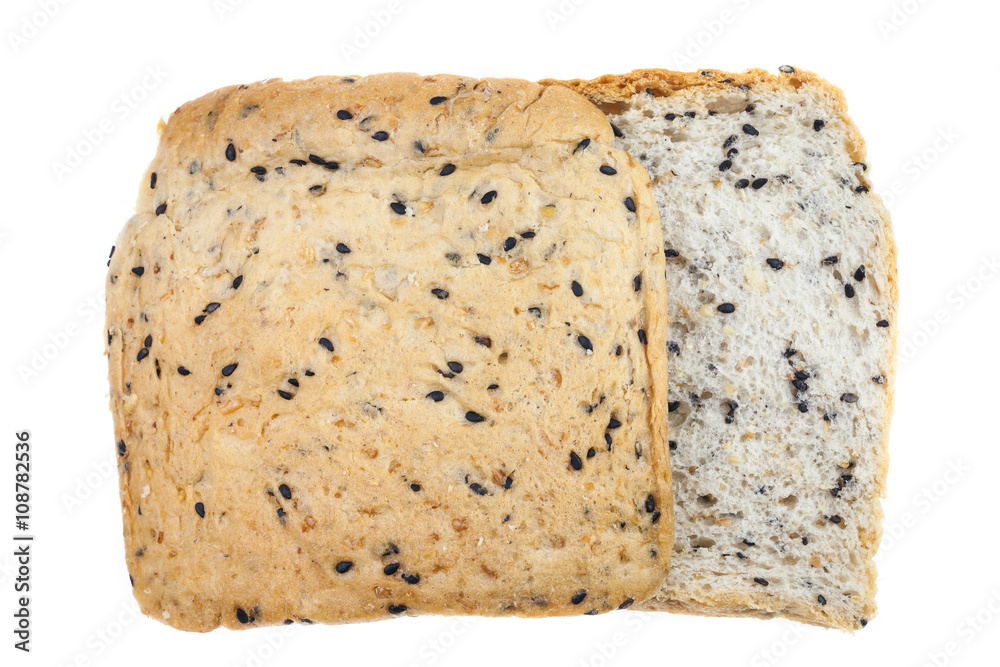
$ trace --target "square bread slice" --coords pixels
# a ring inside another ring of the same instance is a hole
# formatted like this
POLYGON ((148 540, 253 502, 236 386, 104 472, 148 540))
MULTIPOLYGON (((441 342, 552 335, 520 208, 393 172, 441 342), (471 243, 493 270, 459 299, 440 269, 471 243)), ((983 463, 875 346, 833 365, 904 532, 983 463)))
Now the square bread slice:
POLYGON ((778 616, 848 630, 863 627, 875 612, 875 554, 880 537, 896 359, 896 261, 889 216, 868 181, 864 139, 847 115, 843 93, 815 75, 785 66, 776 76, 756 69, 738 75, 709 69, 691 74, 652 69, 564 83, 604 108, 615 128, 615 146, 636 156, 650 172, 665 237, 670 324, 670 443, 675 499, 675 545, 671 571, 660 594, 642 608, 712 615, 778 616))
POLYGON ((143 612, 176 628, 199 631, 299 622, 346 622, 422 613, 535 616, 597 614, 653 596, 669 563, 673 541, 666 429, 665 262, 657 211, 645 170, 624 151, 611 147, 612 131, 602 113, 577 93, 522 81, 390 74, 231 86, 180 107, 161 128, 159 150, 143 182, 136 210, 112 250, 107 286, 107 340, 127 564, 143 612))

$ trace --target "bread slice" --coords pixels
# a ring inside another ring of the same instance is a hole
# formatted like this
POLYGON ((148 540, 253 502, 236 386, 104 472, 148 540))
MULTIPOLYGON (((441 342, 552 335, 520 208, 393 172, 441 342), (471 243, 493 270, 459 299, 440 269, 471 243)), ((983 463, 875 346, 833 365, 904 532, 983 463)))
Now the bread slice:
POLYGON ((346 622, 422 613, 539 616, 602 613, 648 598, 658 589, 672 552, 671 491, 666 444, 666 333, 664 256, 657 212, 645 170, 625 152, 611 147, 612 132, 602 113, 570 90, 514 80, 388 74, 361 78, 324 78, 224 88, 179 108, 162 128, 159 148, 110 263, 107 287, 107 341, 128 569, 143 612, 176 628, 201 631, 297 622, 346 622))
POLYGON ((895 249, 888 215, 868 180, 864 140, 847 115, 843 93, 813 74, 784 66, 776 76, 757 69, 738 74, 709 70, 693 73, 645 70, 588 81, 561 82, 600 105, 616 128, 615 146, 636 156, 650 172, 665 234, 670 318, 670 445, 674 479, 676 536, 672 569, 660 594, 642 608, 712 615, 778 616, 844 629, 863 627, 875 612, 875 554, 880 538, 893 384, 896 372, 897 304, 895 249))

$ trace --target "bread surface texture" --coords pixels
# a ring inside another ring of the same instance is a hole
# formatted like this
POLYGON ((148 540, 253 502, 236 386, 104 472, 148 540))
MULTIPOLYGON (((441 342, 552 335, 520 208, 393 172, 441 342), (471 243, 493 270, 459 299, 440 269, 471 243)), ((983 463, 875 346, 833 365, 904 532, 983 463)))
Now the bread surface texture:
POLYGON ((631 153, 648 169, 661 215, 667 258, 670 384, 669 427, 675 501, 675 545, 671 571, 660 593, 641 608, 713 615, 779 616, 849 631, 865 626, 875 613, 875 554, 880 538, 887 463, 887 441, 896 371, 897 301, 895 248, 888 214, 868 180, 864 140, 848 116, 843 93, 814 74, 784 66, 776 76, 758 69, 735 74, 713 70, 685 73, 654 69, 568 82, 545 81, 581 92, 605 110, 616 131, 615 146, 631 153))
POLYGON ((348 622, 426 613, 535 616, 599 614, 648 598, 658 589, 672 552, 672 506, 666 443, 666 335, 664 257, 657 211, 644 168, 618 148, 603 114, 570 90, 514 80, 390 74, 288 82, 272 81, 222 89, 180 107, 161 128, 159 150, 141 186, 135 215, 120 234, 110 261, 107 288, 107 338, 127 565, 143 612, 176 628, 199 631, 301 622, 348 622))

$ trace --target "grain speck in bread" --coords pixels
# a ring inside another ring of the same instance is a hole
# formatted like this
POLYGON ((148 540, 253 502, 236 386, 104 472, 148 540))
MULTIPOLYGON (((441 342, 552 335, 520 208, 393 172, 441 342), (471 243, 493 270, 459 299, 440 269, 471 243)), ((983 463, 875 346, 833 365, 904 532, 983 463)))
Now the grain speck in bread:
POLYGON ((615 146, 634 154, 650 172, 665 234, 670 318, 670 445, 674 479, 676 540, 672 568, 661 593, 641 608, 714 615, 778 616, 849 630, 863 627, 875 612, 875 553, 880 539, 896 352, 897 300, 895 250, 888 214, 869 183, 863 138, 848 116, 842 92, 813 74, 784 66, 776 76, 757 69, 738 74, 707 70, 691 73, 649 70, 565 83, 605 109, 615 129, 615 146))
POLYGON ((647 174, 627 153, 609 146, 613 135, 603 115, 580 95, 523 81, 398 74, 256 84, 222 89, 179 108, 162 129, 159 150, 142 185, 135 215, 119 236, 107 276, 107 336, 127 562, 142 611, 177 628, 201 631, 297 622, 346 622, 422 613, 541 616, 606 612, 648 597, 657 590, 670 560, 672 500, 666 449, 666 335, 662 239, 647 174))

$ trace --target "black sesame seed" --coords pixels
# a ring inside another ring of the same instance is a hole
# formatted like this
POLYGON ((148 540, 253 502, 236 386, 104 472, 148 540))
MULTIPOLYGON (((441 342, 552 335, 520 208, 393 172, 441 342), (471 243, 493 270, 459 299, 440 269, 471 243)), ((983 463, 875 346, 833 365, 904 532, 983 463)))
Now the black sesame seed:
POLYGON ((417 584, 420 580, 420 576, 417 574, 404 574, 400 577, 407 583, 413 585, 417 584))
POLYGON ((769 583, 766 579, 758 577, 754 578, 754 582, 762 586, 767 586, 770 584, 769 583))
POLYGON ((202 324, 204 320, 205 320, 207 316, 203 314, 202 315, 196 316, 194 319, 195 324, 198 325, 202 324))
POLYGON ((446 176, 451 174, 456 171, 456 166, 450 163, 441 168, 439 175, 442 176, 446 176))
POLYGON ((813 123, 813 127, 814 131, 818 132, 822 130, 825 126, 825 122, 820 119, 816 119, 813 123))
POLYGON ((803 371, 799 370, 801 371, 796 371, 794 375, 796 379, 801 380, 809 379, 810 375, 807 371, 803 371))
POLYGON ((686 111, 684 115, 689 118, 693 118, 696 116, 695 112, 691 111, 687 112, 686 111))
POLYGON ((290 393, 283 390, 277 390, 277 394, 282 398, 286 400, 290 400, 293 398, 293 394, 290 393))
POLYGON ((344 574, 348 572, 353 566, 353 562, 344 560, 337 563, 335 567, 336 572, 340 574, 344 574))
POLYGON ((530 239, 535 237, 536 233, 533 231, 527 231, 519 234, 520 237, 524 239, 530 239))
POLYGON ((225 156, 227 160, 231 162, 236 160, 236 151, 234 145, 231 143, 229 143, 225 151, 225 156))
POLYGON ((472 492, 478 495, 482 496, 488 494, 485 488, 477 482, 472 482, 474 483, 469 484, 469 487, 472 492))
POLYGON ((882 320, 877 321, 876 326, 881 328, 885 328, 889 326, 889 324, 888 320, 882 319, 882 320))
POLYGON ((131 269, 132 273, 140 277, 143 275, 144 271, 144 267, 138 266, 140 267, 135 267, 131 269))
POLYGON ((289 487, 284 484, 279 485, 279 491, 283 498, 287 499, 291 499, 291 491, 289 487))
POLYGON ((863 628, 867 626, 868 622, 866 619, 860 619, 859 624, 860 622, 861 627, 863 628))
POLYGON ((808 384, 802 380, 796 379, 792 381, 793 386, 798 390, 803 392, 808 390, 808 384))
POLYGON ((141 362, 144 359, 149 356, 149 349, 143 346, 138 353, 136 358, 137 362, 141 362))
POLYGON ((233 363, 223 367, 221 372, 223 376, 227 377, 231 376, 238 366, 238 363, 233 363))
POLYGON ((503 247, 505 251, 509 251, 513 249, 517 244, 517 240, 513 237, 508 237, 505 241, 503 247))
POLYGON ((443 289, 439 288, 435 288, 430 291, 434 295, 439 299, 443 300, 449 298, 449 292, 443 289))
POLYGON ((668 403, 668 412, 673 412, 679 409, 680 403, 679 401, 671 401, 669 402, 668 403))
POLYGON ((655 498, 651 493, 646 499, 644 505, 645 510, 649 513, 653 513, 656 509, 656 505, 655 498))
POLYGON ((642 283, 642 278, 641 274, 637 275, 633 278, 633 288, 635 292, 640 291, 642 283))
POLYGON ((386 141, 389 137, 388 133, 384 131, 376 131, 372 136, 372 138, 378 141, 386 141))
POLYGON ((152 172, 150 178, 150 187, 151 189, 155 189, 157 180, 157 174, 156 172, 152 172))
POLYGON ((481 264, 485 265, 489 265, 491 262, 491 258, 486 255, 477 253, 477 257, 481 264))
POLYGON ((474 423, 478 423, 484 421, 485 419, 483 416, 476 412, 472 411, 468 411, 465 416, 468 421, 474 423))
POLYGON ((442 401, 444 397, 444 393, 441 391, 432 391, 426 395, 426 397, 436 402, 442 401))
POLYGON ((484 194, 481 199, 481 204, 488 204, 494 200, 497 195, 497 190, 491 190, 484 194))
POLYGON ((663 117, 667 120, 673 121, 676 117, 676 114, 672 113, 668 113, 663 117))
POLYGON ((733 163, 730 159, 725 159, 719 166, 719 171, 724 172, 730 169, 733 163))
POLYGON ((830 256, 822 260, 822 265, 836 265, 839 261, 839 256, 830 256))
POLYGON ((641 344, 646 345, 647 343, 647 337, 645 329, 638 329, 637 334, 638 338, 641 344))
POLYGON ((782 269, 785 263, 781 260, 776 258, 770 258, 766 259, 766 263, 775 271, 782 269))
POLYGON ((570 463, 571 467, 575 470, 580 470, 583 464, 582 461, 576 452, 570 452, 570 463))
POLYGON ((607 428, 613 430, 621 427, 622 423, 615 417, 611 417, 607 426, 607 428))
POLYGON ((744 189, 750 185, 750 181, 747 179, 739 179, 735 184, 736 189, 744 189))
POLYGON ((513 481, 512 476, 512 472, 510 476, 509 474, 505 479, 503 483, 503 487, 508 490, 512 487, 513 481))
MULTIPOLYGON (((392 563, 384 566, 383 572, 386 576, 390 576, 396 573, 400 567, 400 563, 392 563)), ((410 485, 413 486, 418 486, 416 485, 410 485)), ((419 485, 417 488, 419 489, 419 485)))
POLYGON ((221 305, 219 302, 212 302, 207 304, 203 311, 205 313, 211 314, 217 310, 221 305))
POLYGON ((859 398, 856 394, 852 393, 845 393, 841 395, 840 400, 847 403, 853 403, 858 402, 859 398))
POLYGON ((861 167, 863 171, 867 171, 867 167, 868 168, 866 164, 862 162, 854 162, 852 166, 858 167, 859 166, 861 167))
POLYGON ((571 282, 571 289, 575 297, 581 297, 583 293, 583 287, 575 280, 571 282))
POLYGON ((620 604, 618 608, 619 610, 623 610, 628 608, 634 603, 634 599, 632 598, 628 598, 620 604))
POLYGON ((585 138, 578 142, 573 151, 574 154, 579 151, 587 148, 591 142, 591 138, 585 138))
POLYGON ((755 136, 759 135, 758 130, 752 125, 748 124, 744 124, 742 128, 743 132, 751 136, 755 136))
POLYGON ((779 71, 783 73, 790 74, 795 72, 795 68, 791 66, 785 65, 783 65, 779 67, 779 71))
POLYGON ((589 351, 593 351, 593 345, 589 338, 583 335, 578 335, 578 343, 584 350, 589 351))
POLYGON ((250 169, 251 173, 258 175, 264 175, 267 173, 267 169, 261 166, 255 166, 250 169))
POLYGON ((280 507, 279 507, 276 512, 277 516, 284 525, 285 521, 286 513, 284 509, 280 507))
POLYGON ((438 105, 446 101, 448 97, 440 96, 435 96, 430 99, 430 105, 438 105))
POLYGON ((829 517, 828 518, 829 521, 835 524, 839 524, 842 522, 842 518, 838 515, 834 515, 829 517))
POLYGON ((587 590, 582 590, 573 595, 571 599, 572 604, 577 605, 581 603, 586 599, 587 595, 587 590))
POLYGON ((789 358, 793 356, 798 351, 792 348, 789 348, 784 351, 783 355, 785 358, 789 358))
POLYGON ((613 123, 610 123, 615 137, 620 138, 624 136, 618 126, 613 123))
POLYGON ((486 336, 475 336, 474 340, 477 344, 488 348, 492 347, 492 341, 490 337, 486 336))
POLYGON ((338 119, 343 120, 350 120, 354 117, 349 111, 341 109, 343 110, 338 110, 336 114, 338 119))
POLYGON ((205 514, 205 505, 201 502, 197 502, 194 507, 196 512, 200 518, 204 518, 205 514))
POLYGON ((289 380, 288 378, 288 383, 292 386, 297 387, 301 386, 298 380, 294 378, 290 378, 289 380))
POLYGON ((755 108, 752 104, 745 107, 744 111, 748 113, 749 113, 753 112, 755 108))
POLYGON ((166 203, 163 203, 156 207, 155 212, 157 216, 164 214, 166 211, 167 207, 166 203))
POLYGON ((233 280, 232 284, 232 288, 234 289, 238 289, 241 285, 243 281, 243 275, 239 275, 233 280))
POLYGON ((453 372, 457 374, 462 372, 464 368, 460 362, 454 361, 448 361, 447 364, 448 368, 453 372))
POLYGON ((419 484, 415 483, 410 483, 409 488, 414 492, 419 492, 422 488, 419 484))
POLYGON ((144 340, 144 346, 148 348, 152 346, 153 340, 151 335, 147 335, 145 339, 144 340))
POLYGON ((177 373, 182 376, 186 376, 190 374, 190 371, 183 366, 179 366, 177 369, 177 373))
POLYGON ((764 186, 768 182, 768 178, 758 178, 753 181, 752 186, 753 190, 758 190, 764 186))
POLYGON ((866 270, 864 265, 862 263, 854 273, 854 279, 858 282, 864 281, 866 274, 866 270))
POLYGON ((634 213, 636 210, 636 206, 632 197, 626 197, 624 200, 624 204, 627 210, 634 213))
POLYGON ((237 608, 236 615, 238 620, 240 624, 245 624, 249 623, 249 618, 246 612, 241 608, 237 608))
POLYGON ((596 455, 596 450, 593 448, 589 448, 586 454, 587 459, 592 458, 596 455))
POLYGON ((869 192, 869 188, 866 186, 862 185, 855 188, 855 192, 859 194, 861 194, 869 192))
POLYGON ((405 215, 406 211, 406 205, 399 202, 391 202, 390 205, 391 210, 395 213, 399 215, 405 215))
POLYGON ((728 158, 732 158, 739 154, 739 150, 734 147, 729 149, 726 154, 727 159, 728 158))
POLYGON ((609 165, 602 165, 599 170, 602 174, 607 175, 613 175, 617 174, 617 170, 609 165))
POLYGON ((390 614, 397 615, 407 611, 406 605, 391 605, 388 607, 388 611, 390 614))
POLYGON ((827 602, 826 598, 822 595, 818 595, 817 600, 818 601, 820 605, 824 605, 824 607, 827 603, 827 602))
POLYGON ((855 290, 853 286, 845 283, 844 286, 844 291, 847 298, 853 298, 855 295, 855 290))
POLYGON ((727 302, 721 304, 717 306, 717 310, 722 313, 728 314, 733 313, 736 309, 735 305, 731 303, 727 302))
POLYGON ((307 164, 307 162, 303 160, 299 159, 291 159, 289 162, 298 166, 303 166, 307 164))
POLYGON ((120 456, 124 456, 126 452, 126 445, 124 441, 125 440, 120 440, 118 444, 118 452, 120 456))
POLYGON ((729 148, 738 140, 738 136, 734 134, 726 139, 722 146, 724 148, 729 148))
POLYGON ((324 348, 328 351, 332 352, 334 351, 334 347, 332 343, 328 338, 323 337, 319 339, 318 343, 324 348))
POLYGON ((664 253, 666 258, 672 258, 677 257, 680 255, 679 254, 676 250, 672 249, 665 249, 664 253))

